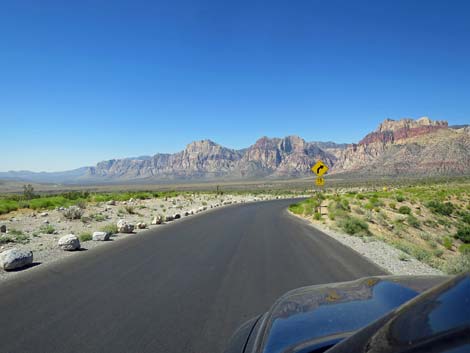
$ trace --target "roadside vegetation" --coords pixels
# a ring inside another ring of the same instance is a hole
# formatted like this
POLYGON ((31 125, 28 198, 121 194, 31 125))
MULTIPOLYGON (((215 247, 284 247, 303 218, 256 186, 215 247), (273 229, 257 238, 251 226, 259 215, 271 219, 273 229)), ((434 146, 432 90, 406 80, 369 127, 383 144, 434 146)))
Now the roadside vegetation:
MULTIPOLYGON (((33 186, 29 184, 23 187, 23 193, 4 195, 0 195, 0 215, 23 209, 40 210, 50 210, 62 207, 67 209, 64 216, 69 219, 79 219, 83 213, 79 209, 84 210, 89 203, 94 203, 114 201, 145 200, 149 199, 162 198, 166 199, 181 196, 190 197, 195 194, 215 194, 215 191, 143 191, 133 192, 129 191, 121 192, 100 192, 78 191, 70 191, 52 195, 48 194, 39 194, 35 192, 33 186)), ((236 191, 229 191, 229 195, 241 195, 250 194, 254 196, 264 193, 268 193, 272 195, 294 195, 300 193, 295 191, 275 190, 252 190, 236 191)), ((122 209, 122 214, 132 214, 136 212, 131 206, 127 206, 122 209)), ((217 195, 221 196, 225 193, 218 190, 217 195)))
POLYGON ((431 266, 452 274, 470 270, 470 182, 463 183, 444 183, 406 187, 360 189, 356 188, 318 192, 311 198, 290 206, 291 212, 332 228, 354 236, 365 237, 369 240, 381 240, 403 251, 407 255, 401 257, 404 262, 409 257, 413 257, 431 266))

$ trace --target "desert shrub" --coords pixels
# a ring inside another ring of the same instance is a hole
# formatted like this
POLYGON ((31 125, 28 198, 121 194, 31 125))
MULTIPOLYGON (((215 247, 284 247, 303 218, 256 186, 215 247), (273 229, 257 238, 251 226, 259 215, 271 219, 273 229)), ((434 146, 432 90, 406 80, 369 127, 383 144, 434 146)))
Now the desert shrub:
POLYGON ((384 226, 388 226, 388 221, 387 223, 388 217, 384 212, 380 211, 377 215, 377 221, 379 225, 384 226))
POLYGON ((55 232, 55 228, 51 225, 49 224, 45 224, 47 225, 42 225, 39 230, 41 233, 46 234, 53 234, 55 232))
POLYGON ((449 237, 444 237, 442 240, 442 245, 448 250, 450 250, 452 248, 453 244, 453 242, 451 238, 449 237))
POLYGON ((420 228, 420 223, 418 219, 414 216, 410 214, 407 218, 407 223, 411 226, 415 228, 420 228))
POLYGON ((353 209, 354 212, 360 215, 364 215, 365 211, 360 207, 357 207, 353 209))
POLYGON ((60 196, 50 196, 48 197, 43 197, 37 198, 30 200, 29 205, 30 203, 30 208, 35 210, 38 209, 53 209, 59 207, 66 207, 71 205, 72 201, 65 198, 66 197, 60 196))
POLYGON ((21 200, 19 201, 18 202, 18 208, 22 209, 29 208, 30 208, 30 204, 29 201, 21 200))
POLYGON ((417 246, 413 244, 407 243, 401 241, 394 244, 396 248, 397 248, 410 255, 420 261, 427 262, 429 262, 432 256, 431 252, 428 251, 417 246))
POLYGON ((470 271, 470 254, 460 254, 460 255, 453 258, 449 260, 445 267, 444 271, 450 274, 457 274, 470 271))
POLYGON ((0 214, 6 214, 10 212, 15 211, 19 208, 19 202, 14 200, 10 200, 2 199, 0 201, 0 214))
POLYGON ((84 211, 80 208, 76 206, 71 206, 69 207, 63 211, 63 215, 65 218, 70 220, 79 219, 83 216, 84 211))
POLYGON ((321 214, 319 212, 315 212, 314 215, 314 219, 316 220, 320 220, 321 218, 321 214))
POLYGON ((331 220, 335 220, 336 216, 334 213, 329 211, 328 214, 328 218, 331 220))
POLYGON ((80 241, 83 242, 92 240, 92 234, 89 232, 84 232, 82 233, 78 236, 80 241))
POLYGON ((34 193, 34 187, 30 184, 26 184, 28 185, 23 185, 23 196, 26 200, 30 200, 38 196, 34 193))
POLYGON ((431 235, 425 232, 421 232, 419 235, 421 239, 425 240, 426 241, 432 240, 431 239, 431 235))
POLYGON ((407 199, 401 194, 397 194, 399 195, 396 195, 396 201, 399 202, 403 202, 407 199))
POLYGON ((84 223, 88 223, 91 222, 92 218, 88 216, 83 216, 79 219, 84 223))
POLYGON ((465 243, 470 243, 470 225, 460 225, 454 237, 457 239, 458 239, 465 243))
POLYGON ((445 203, 438 201, 434 200, 430 201, 425 204, 427 208, 429 208, 433 213, 440 214, 446 216, 447 216, 451 215, 454 209, 454 205, 450 202, 445 202, 445 203))
POLYGON ((470 254, 470 244, 463 244, 459 246, 459 252, 463 253, 464 254, 470 254))
POLYGON ((8 234, 9 235, 0 237, 0 243, 10 243, 8 242, 19 243, 24 244, 29 242, 30 241, 30 237, 22 232, 22 231, 15 229, 10 229, 8 234))
POLYGON ((401 206, 398 210, 399 213, 401 214, 405 214, 410 215, 411 213, 411 208, 407 206, 401 206))
POLYGON ((341 200, 338 206, 341 207, 342 210, 346 211, 350 211, 350 207, 349 202, 347 199, 341 199, 341 200))
POLYGON ((71 191, 69 192, 65 192, 60 195, 69 200, 78 200, 80 199, 85 200, 89 198, 90 194, 88 191, 83 191, 85 192, 79 191, 71 191))
POLYGON ((299 215, 303 214, 304 210, 304 206, 299 203, 297 203, 289 206, 289 210, 295 214, 299 215))
POLYGON ((106 216, 100 213, 96 213, 98 214, 95 214, 91 216, 95 221, 100 222, 106 220, 107 218, 106 216))
POLYGON ((470 212, 461 212, 460 215, 462 222, 469 224, 470 224, 470 212))
POLYGON ((130 214, 135 214, 135 209, 134 207, 130 205, 126 205, 124 208, 127 213, 130 214))
POLYGON ((423 224, 429 227, 435 227, 437 226, 437 222, 434 222, 436 221, 429 219, 427 219, 423 221, 423 224))
POLYGON ((4 236, 0 236, 0 244, 14 243, 15 242, 14 237, 7 235, 2 235, 4 236))
POLYGON ((101 231, 106 232, 110 234, 116 234, 118 233, 118 229, 116 224, 112 223, 110 223, 100 228, 101 231))
POLYGON ((390 208, 392 209, 396 209, 396 203, 394 202, 390 202, 389 205, 390 208))
POLYGON ((75 206, 81 209, 86 209, 87 204, 86 201, 82 200, 81 200, 77 202, 75 206))
POLYGON ((434 250, 433 251, 433 255, 440 258, 444 253, 445 252, 441 249, 436 249, 434 250))
POLYGON ((370 233, 368 229, 368 224, 362 220, 358 218, 352 217, 346 217, 339 222, 339 226, 348 234, 353 235, 369 235, 370 233))

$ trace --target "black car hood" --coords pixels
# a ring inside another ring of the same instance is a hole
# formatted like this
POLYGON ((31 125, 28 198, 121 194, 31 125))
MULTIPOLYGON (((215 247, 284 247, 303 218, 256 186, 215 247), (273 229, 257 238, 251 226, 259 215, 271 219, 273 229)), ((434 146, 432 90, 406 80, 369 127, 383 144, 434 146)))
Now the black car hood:
POLYGON ((355 332, 381 317, 426 290, 443 282, 449 278, 444 276, 384 276, 364 278, 356 281, 304 287, 288 292, 275 303, 269 312, 264 315, 258 322, 257 337, 251 337, 251 343, 246 352, 266 353, 303 352, 312 352, 317 348, 323 351, 328 346, 332 346, 348 337, 355 332))

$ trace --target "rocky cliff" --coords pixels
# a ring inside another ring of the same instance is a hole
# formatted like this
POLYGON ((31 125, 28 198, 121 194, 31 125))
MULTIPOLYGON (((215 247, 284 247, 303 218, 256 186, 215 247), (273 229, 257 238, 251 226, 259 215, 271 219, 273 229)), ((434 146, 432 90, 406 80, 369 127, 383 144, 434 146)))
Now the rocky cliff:
POLYGON ((376 130, 368 134, 356 144, 337 144, 333 142, 308 142, 297 136, 289 136, 282 138, 274 138, 262 137, 251 146, 241 150, 228 149, 210 140, 196 141, 188 144, 184 150, 173 154, 158 153, 153 156, 108 160, 99 163, 95 166, 59 173, 6 172, 0 174, 0 179, 43 182, 108 182, 202 180, 271 178, 292 178, 306 176, 311 176, 310 167, 319 159, 323 160, 330 168, 329 174, 355 174, 361 177, 365 175, 376 176, 402 176, 463 175, 470 174, 470 127, 466 125, 448 127, 447 121, 435 121, 424 117, 416 120, 410 119, 393 120, 387 119, 380 124, 376 130))
POLYGON ((395 121, 387 119, 373 132, 367 135, 357 144, 353 144, 337 154, 337 160, 331 173, 352 173, 389 176, 416 175, 458 175, 470 173, 470 135, 467 128, 453 129, 449 128, 446 121, 433 121, 425 117, 416 120, 406 119, 395 121))

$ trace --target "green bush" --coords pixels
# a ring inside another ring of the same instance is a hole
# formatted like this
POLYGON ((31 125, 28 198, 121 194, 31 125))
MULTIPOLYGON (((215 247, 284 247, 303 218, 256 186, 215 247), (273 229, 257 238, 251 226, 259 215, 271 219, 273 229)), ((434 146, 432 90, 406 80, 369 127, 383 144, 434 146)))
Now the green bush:
POLYGON ((430 209, 433 213, 440 214, 446 216, 447 216, 451 215, 454 209, 454 205, 452 203, 448 202, 442 203, 444 202, 436 201, 430 201, 426 203, 426 207, 430 209))
POLYGON ((457 239, 458 239, 465 243, 470 243, 470 226, 468 225, 461 225, 460 227, 459 225, 457 232, 454 237, 457 239))
POLYGON ((347 234, 354 235, 369 235, 370 233, 368 229, 368 224, 362 220, 354 217, 347 217, 341 220, 340 219, 339 225, 347 234))
POLYGON ((411 226, 415 228, 420 228, 420 223, 418 219, 414 216, 410 214, 407 218, 407 223, 411 226))
POLYGON ((416 245, 408 243, 402 242, 398 242, 394 244, 396 248, 397 248, 417 259, 417 260, 425 262, 429 262, 431 258, 432 253, 416 245))
POLYGON ((289 210, 295 214, 300 215, 302 215, 304 211, 304 207, 300 203, 296 203, 289 206, 289 210))
MULTIPOLYGON (((95 221, 100 222, 105 220, 108 218, 105 215, 98 213, 96 214, 95 214, 91 216, 95 221)), ((83 220, 83 217, 82 218, 83 220)))
POLYGON ((410 215, 411 213, 411 208, 407 206, 401 206, 398 210, 399 213, 401 214, 405 214, 410 215))
POLYGON ((39 230, 40 230, 41 233, 46 234, 53 234, 55 232, 55 228, 52 225, 48 224, 46 225, 42 225, 39 230))
POLYGON ((321 214, 319 212, 315 212, 314 215, 314 219, 316 220, 320 220, 321 218, 321 214))
POLYGON ((459 251, 464 254, 470 254, 470 244, 463 244, 459 246, 459 251))
POLYGON ((450 250, 452 248, 453 244, 453 242, 451 238, 449 237, 444 237, 442 241, 442 245, 447 249, 450 250))
POLYGON ((0 214, 6 214, 13 211, 16 211, 19 207, 18 201, 12 200, 1 199, 0 202, 0 214))
POLYGON ((390 202, 389 205, 390 208, 392 209, 396 209, 396 203, 394 202, 390 202))
POLYGON ((118 229, 116 224, 112 223, 110 223, 100 228, 101 231, 106 232, 110 234, 116 234, 118 233, 118 229))
POLYGON ((444 251, 441 249, 435 249, 433 252, 434 256, 439 257, 439 258, 443 256, 442 255, 444 254, 444 251))
POLYGON ((465 223, 470 224, 470 212, 463 212, 459 215, 461 216, 461 220, 465 223))
POLYGON ((406 199, 402 194, 398 194, 396 197, 397 202, 402 202, 406 200, 406 199))
POLYGON ((83 242, 92 240, 92 234, 89 232, 84 232, 79 235, 79 239, 82 243, 83 242))

